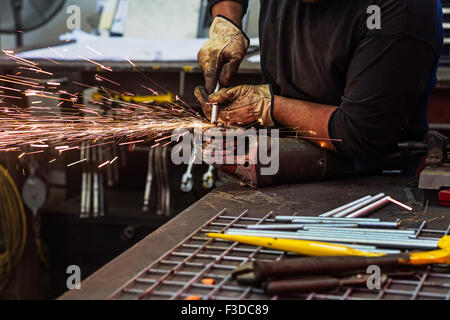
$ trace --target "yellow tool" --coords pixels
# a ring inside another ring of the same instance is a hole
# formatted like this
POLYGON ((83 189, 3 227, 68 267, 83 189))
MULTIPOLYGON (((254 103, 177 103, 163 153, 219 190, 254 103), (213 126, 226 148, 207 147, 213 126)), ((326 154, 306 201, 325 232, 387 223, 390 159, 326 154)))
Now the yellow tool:
MULTIPOLYGON (((174 96, 170 93, 169 93, 165 95, 158 95, 138 96, 120 95, 116 94, 111 96, 116 100, 121 100, 125 102, 140 103, 146 103, 153 102, 161 104, 166 103, 174 103, 174 96)), ((100 101, 102 97, 107 97, 102 95, 102 94, 97 92, 93 94, 92 98, 96 101, 100 101)))
POLYGON ((284 251, 296 253, 303 255, 314 256, 358 256, 375 257, 384 255, 384 253, 375 253, 354 249, 346 246, 314 241, 274 238, 250 236, 232 235, 213 233, 208 233, 207 236, 213 238, 217 238, 252 245, 259 246, 284 251))
MULTIPOLYGON (((301 240, 261 237, 250 236, 232 235, 213 233, 209 233, 205 236, 257 246, 258 246, 310 256, 353 256, 376 257, 388 255, 384 253, 374 253, 355 249, 345 246, 320 242, 301 240)), ((409 253, 401 257, 398 262, 401 264, 421 265, 426 264, 446 264, 450 265, 450 236, 444 236, 438 241, 438 246, 442 249, 425 252, 409 253)))

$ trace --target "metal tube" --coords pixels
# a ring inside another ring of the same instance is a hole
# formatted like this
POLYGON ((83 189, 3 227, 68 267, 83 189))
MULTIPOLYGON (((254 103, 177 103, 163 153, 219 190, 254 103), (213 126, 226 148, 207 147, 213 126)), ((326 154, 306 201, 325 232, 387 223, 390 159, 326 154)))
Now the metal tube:
POLYGON ((382 221, 378 218, 365 218, 351 219, 343 217, 339 218, 333 217, 328 217, 306 216, 288 216, 278 215, 275 217, 275 221, 282 222, 291 222, 294 220, 300 220, 302 219, 306 221, 324 221, 328 222, 332 221, 332 223, 338 223, 342 222, 346 223, 367 222, 378 222, 382 221))
MULTIPOLYGON (((357 222, 359 223, 355 223, 361 228, 380 228, 395 229, 399 226, 399 222, 357 222)), ((331 223, 325 223, 315 224, 311 223, 309 224, 305 223, 304 222, 305 226, 312 225, 317 225, 317 226, 321 225, 324 227, 326 227, 330 225, 334 225, 331 223)), ((299 221, 294 221, 294 223, 297 223, 301 221, 299 221)))
POLYGON ((215 125, 216 123, 217 125, 218 120, 219 108, 217 103, 214 103, 210 106, 212 106, 211 117, 211 124, 215 125))
POLYGON ((353 218, 365 215, 370 213, 381 207, 390 203, 390 198, 391 197, 387 196, 365 207, 353 212, 346 217, 350 218, 353 218))
POLYGON ((304 235, 315 235, 319 236, 328 235, 338 237, 353 237, 363 239, 375 239, 400 240, 404 240, 415 239, 411 237, 413 236, 403 235, 399 235, 377 234, 366 234, 350 233, 346 234, 342 233, 337 233, 318 231, 298 231, 297 234, 304 235))
POLYGON ((340 212, 334 215, 334 217, 344 217, 348 215, 353 212, 354 212, 371 204, 385 197, 385 193, 381 193, 369 199, 359 203, 340 212))
POLYGON ((358 228, 348 228, 342 229, 325 226, 309 225, 305 225, 304 230, 308 231, 311 230, 318 230, 326 232, 331 231, 333 231, 345 233, 349 233, 353 232, 358 233, 373 233, 380 234, 378 233, 387 234, 398 234, 408 236, 413 236, 417 233, 413 230, 407 230, 401 229, 397 230, 389 229, 380 229, 358 228))
POLYGON ((328 217, 333 215, 343 210, 362 202, 371 198, 373 197, 369 195, 352 202, 337 208, 319 215, 319 217, 328 217))
MULTIPOLYGON (((321 225, 317 224, 312 224, 308 225, 302 224, 266 224, 262 225, 247 225, 246 227, 247 229, 256 230, 297 230, 309 228, 315 226, 319 227, 321 225)), ((354 228, 358 227, 358 224, 347 224, 341 223, 343 224, 328 224, 327 227, 334 228, 354 228)))
POLYGON ((420 240, 416 239, 402 240, 377 239, 361 238, 351 236, 343 237, 338 237, 331 235, 303 235, 296 233, 278 232, 282 234, 277 234, 277 232, 258 232, 257 230, 235 229, 230 229, 225 233, 228 234, 251 236, 267 237, 271 238, 276 237, 282 237, 286 239, 290 239, 325 242, 331 242, 352 243, 373 245, 390 248, 413 249, 417 249, 432 250, 438 248, 438 239, 434 241, 428 240, 420 240))
POLYGON ((406 240, 410 239, 408 235, 404 236, 404 235, 375 234, 367 234, 349 233, 347 234, 343 233, 339 233, 316 231, 304 231, 300 230, 296 232, 284 231, 278 231, 256 230, 251 230, 235 228, 231 228, 226 232, 232 234, 240 234, 244 233, 269 235, 273 237, 282 237, 292 235, 300 235, 329 236, 333 236, 337 238, 341 238, 352 237, 360 239, 385 239, 392 240, 390 239, 406 240))

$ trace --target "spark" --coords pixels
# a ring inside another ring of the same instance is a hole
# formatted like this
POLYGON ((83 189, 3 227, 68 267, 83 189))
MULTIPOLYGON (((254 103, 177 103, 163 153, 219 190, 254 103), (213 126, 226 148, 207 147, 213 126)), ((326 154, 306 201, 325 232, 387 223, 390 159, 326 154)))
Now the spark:
POLYGON ((78 57, 89 62, 94 64, 108 71, 112 71, 113 70, 109 67, 103 65, 88 58, 86 58, 82 56, 78 55, 78 57))
POLYGON ((395 204, 400 206, 410 211, 414 210, 411 207, 404 204, 390 197, 389 198, 388 200, 395 204))
POLYGON ((67 167, 69 167, 73 166, 77 164, 79 164, 88 160, 89 159, 85 158, 83 159, 82 159, 78 161, 68 164, 67 167))
POLYGON ((87 48, 93 52, 100 56, 102 56, 102 53, 97 50, 96 50, 88 45, 86 45, 86 49, 87 48))
POLYGON ((136 66, 130 59, 126 58, 126 59, 133 67, 137 67, 136 66))
POLYGON ((49 146, 45 144, 31 144, 30 147, 39 148, 48 148, 49 146))
POLYGON ((110 164, 113 164, 118 158, 118 156, 114 157, 110 162, 110 164))
MULTIPOLYGON (((181 105, 180 101, 161 103, 137 103, 132 100, 125 101, 123 93, 116 91, 106 86, 110 84, 121 86, 121 84, 100 75, 96 74, 95 79, 104 83, 93 87, 79 82, 71 82, 83 87, 97 88, 102 97, 98 101, 85 104, 76 102, 81 101, 90 101, 79 92, 69 92, 56 88, 62 83, 53 81, 43 81, 34 77, 27 77, 7 74, 0 76, 0 81, 26 87, 21 90, 4 86, 0 88, 13 91, 17 96, 0 94, 0 98, 22 99, 22 94, 26 97, 41 97, 40 101, 33 101, 29 107, 22 108, 0 100, 2 104, 0 111, 0 151, 21 151, 19 158, 30 154, 41 153, 51 148, 58 151, 60 155, 64 152, 71 150, 79 150, 83 144, 93 147, 103 145, 135 145, 141 143, 148 143, 152 148, 161 146, 160 142, 168 140, 162 147, 171 143, 172 132, 182 128, 190 130, 210 128, 211 124, 187 105, 181 105), (37 106, 48 102, 48 100, 58 100, 56 107, 60 107, 67 100, 63 113, 60 108, 37 106), (24 147, 43 149, 33 152, 22 152, 24 147), (43 110, 37 114, 32 110, 43 110)), ((20 65, 24 73, 32 71, 44 74, 51 74, 41 68, 39 64, 16 56, 9 51, 6 55, 20 65)), ((80 58, 96 64, 106 70, 112 69, 92 60, 80 56, 80 58)), ((159 96, 158 92, 143 84, 140 86, 159 96)), ((144 78, 159 87, 156 83, 145 75, 136 70, 144 78)), ((86 161, 82 159, 67 166, 71 166, 86 161)), ((134 94, 125 90, 120 90, 130 96, 134 94)), ((63 57, 59 52, 49 47, 54 52, 63 57)), ((117 157, 107 163, 117 162, 117 157)))
POLYGON ((111 163, 110 162, 109 160, 107 161, 106 161, 98 166, 98 168, 101 168, 111 163))
POLYGON ((56 161, 56 159, 53 159, 48 162, 50 164, 56 161))
POLYGON ((139 141, 134 141, 122 143, 119 143, 119 146, 129 145, 131 144, 135 144, 146 141, 144 140, 137 140, 139 141))

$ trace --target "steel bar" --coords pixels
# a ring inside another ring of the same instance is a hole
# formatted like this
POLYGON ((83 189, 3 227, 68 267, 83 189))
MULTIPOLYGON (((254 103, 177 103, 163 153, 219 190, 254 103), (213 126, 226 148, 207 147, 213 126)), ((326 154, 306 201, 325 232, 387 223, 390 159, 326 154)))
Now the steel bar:
POLYGON ((308 231, 311 230, 322 230, 325 232, 330 232, 328 231, 334 232, 334 231, 338 232, 353 233, 364 233, 385 234, 400 235, 411 236, 416 234, 414 230, 394 229, 385 229, 377 228, 379 229, 371 228, 345 228, 343 229, 326 226, 306 225, 304 229, 308 231))
MULTIPOLYGON (((266 224, 264 225, 247 225, 246 227, 247 229, 258 230, 295 230, 306 229, 315 226, 319 227, 321 225, 319 224, 266 224)), ((328 224, 327 227, 332 228, 354 228, 358 227, 358 224, 347 224, 341 223, 343 224, 328 224)))
POLYGON ((342 211, 343 210, 353 206, 357 204, 372 198, 373 197, 369 195, 367 196, 366 196, 357 200, 342 206, 319 215, 319 217, 327 217, 332 216, 337 213, 342 211))
POLYGON ((351 218, 353 218, 362 216, 370 213, 380 208, 381 207, 391 203, 390 199, 392 199, 388 196, 387 196, 369 205, 358 210, 353 212, 346 217, 351 218))
MULTIPOLYGON (((367 222, 380 222, 382 221, 378 218, 363 218, 353 219, 345 218, 327 217, 305 216, 292 216, 278 215, 275 217, 275 221, 280 222, 292 222, 293 220, 318 221, 327 221, 325 222, 334 221, 331 223, 341 222, 346 223, 367 222)), ((306 222, 309 223, 311 222, 306 222)))
MULTIPOLYGON (((260 234, 265 237, 278 237, 282 238, 284 237, 297 235, 308 236, 324 236, 322 235, 332 236, 337 238, 342 237, 351 237, 357 239, 367 239, 390 240, 397 240, 402 241, 411 239, 409 235, 402 235, 382 234, 360 233, 346 233, 327 231, 314 230, 310 231, 304 231, 300 230, 296 232, 280 231, 255 230, 241 229, 230 229, 230 234, 245 235, 249 234, 256 235, 260 234)), ((428 241, 425 239, 418 239, 421 240, 428 241)))
POLYGON ((345 217, 349 215, 349 214, 366 207, 375 202, 385 197, 385 193, 380 193, 367 200, 366 200, 348 208, 334 215, 334 217, 345 217))
MULTIPOLYGON (((326 242, 332 242, 353 243, 374 245, 382 247, 408 249, 421 249, 430 250, 438 248, 438 239, 435 241, 428 240, 408 239, 403 240, 375 239, 357 237, 353 236, 341 237, 337 237, 333 235, 302 235, 297 233, 289 234, 286 232, 278 235, 279 237, 284 236, 282 238, 291 239, 326 242)), ((255 230, 229 229, 226 234, 242 235, 266 237, 274 238, 276 232, 265 233, 255 230)))

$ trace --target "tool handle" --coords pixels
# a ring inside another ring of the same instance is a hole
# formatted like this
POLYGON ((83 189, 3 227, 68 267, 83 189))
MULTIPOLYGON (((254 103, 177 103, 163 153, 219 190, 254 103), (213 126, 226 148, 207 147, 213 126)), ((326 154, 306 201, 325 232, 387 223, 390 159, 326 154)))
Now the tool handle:
POLYGON ((371 265, 386 266, 394 266, 400 264, 399 259, 408 259, 408 255, 385 255, 387 256, 375 257, 359 257, 349 256, 341 257, 311 257, 288 259, 274 262, 262 261, 255 261, 253 267, 255 276, 258 281, 262 281, 265 279, 276 276, 277 277, 285 275, 294 275, 329 274, 333 274, 366 268, 371 265))
POLYGON ((326 291, 335 289, 341 287, 341 282, 339 279, 330 277, 324 277, 322 278, 315 278, 292 280, 280 280, 267 282, 264 286, 265 292, 271 294, 294 293, 298 293, 316 291, 326 291))

